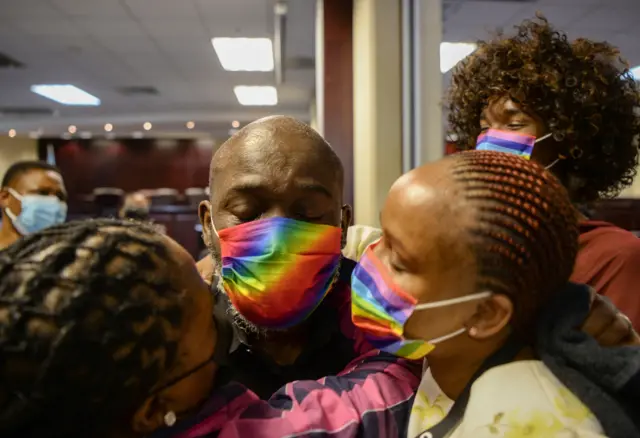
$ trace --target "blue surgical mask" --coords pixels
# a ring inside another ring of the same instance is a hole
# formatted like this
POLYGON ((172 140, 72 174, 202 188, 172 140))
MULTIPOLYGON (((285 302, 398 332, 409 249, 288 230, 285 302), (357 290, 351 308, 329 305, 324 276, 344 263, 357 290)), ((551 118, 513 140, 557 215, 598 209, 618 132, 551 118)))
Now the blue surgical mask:
POLYGON ((65 222, 67 214, 67 204, 54 196, 32 195, 34 194, 22 195, 11 188, 6 188, 9 193, 21 202, 21 213, 17 216, 8 208, 5 209, 6 214, 12 222, 15 229, 23 236, 35 233, 49 227, 61 224, 65 222))

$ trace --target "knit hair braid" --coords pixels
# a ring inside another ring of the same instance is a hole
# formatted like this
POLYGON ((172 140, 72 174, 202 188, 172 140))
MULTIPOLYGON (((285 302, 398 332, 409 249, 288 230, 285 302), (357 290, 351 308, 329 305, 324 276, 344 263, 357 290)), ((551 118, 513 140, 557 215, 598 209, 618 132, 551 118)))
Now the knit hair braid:
POLYGON ((181 294, 172 287, 169 276, 169 256, 160 236, 145 225, 111 220, 98 220, 70 223, 27 236, 0 254, 0 437, 96 437, 113 428, 143 402, 149 392, 175 360, 182 315, 181 294))
POLYGON ((514 327, 527 336, 540 303, 544 303, 549 295, 559 290, 570 278, 577 253, 578 241, 577 215, 565 189, 554 176, 535 163, 510 154, 486 151, 472 151, 456 154, 451 176, 455 182, 463 187, 462 193, 476 214, 475 220, 468 230, 470 243, 475 254, 477 265, 477 289, 490 291, 509 296, 514 304, 514 327))

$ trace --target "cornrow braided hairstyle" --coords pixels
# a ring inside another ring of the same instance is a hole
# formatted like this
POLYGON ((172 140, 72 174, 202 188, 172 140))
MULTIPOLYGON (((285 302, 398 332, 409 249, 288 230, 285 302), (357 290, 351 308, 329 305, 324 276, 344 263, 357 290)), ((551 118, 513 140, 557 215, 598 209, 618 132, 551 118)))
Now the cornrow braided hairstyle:
POLYGON ((142 404, 150 391, 175 360, 182 316, 181 294, 171 286, 169 274, 169 255, 160 235, 142 224, 112 220, 70 222, 26 237, 0 254, 0 437, 97 437, 113 430, 142 404))
POLYGON ((515 307, 513 322, 515 328, 522 335, 527 336, 539 307, 545 303, 550 294, 556 292, 566 284, 573 270, 578 246, 578 236, 577 215, 565 189, 556 177, 537 164, 514 155, 489 151, 470 151, 453 155, 452 176, 454 182, 462 188, 461 193, 475 213, 474 221, 467 230, 470 244, 475 255, 477 266, 477 291, 487 290, 510 297, 515 307))

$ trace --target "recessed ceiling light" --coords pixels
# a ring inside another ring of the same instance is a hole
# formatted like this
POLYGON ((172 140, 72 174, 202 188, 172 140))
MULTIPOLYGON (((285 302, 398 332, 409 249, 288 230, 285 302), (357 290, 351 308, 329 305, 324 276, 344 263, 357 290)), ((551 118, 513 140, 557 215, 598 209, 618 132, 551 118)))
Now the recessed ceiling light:
POLYGON ((71 134, 75 134, 77 131, 77 127, 74 125, 70 125, 68 128, 68 132, 71 134))
POLYGON ((272 86, 234 86, 234 92, 240 104, 246 106, 273 106, 278 104, 278 96, 276 88, 272 86))
POLYGON ((113 125, 109 123, 108 123, 104 125, 104 130, 107 132, 111 132, 113 129, 113 125))
POLYGON ((236 120, 234 120, 231 125, 232 125, 233 128, 239 128, 240 124, 240 122, 236 120))
POLYGON ((228 71, 274 71, 273 45, 271 40, 267 38, 213 38, 211 42, 223 68, 228 71))
POLYGON ((11 129, 8 131, 8 135, 10 138, 14 138, 16 135, 17 134, 15 129, 11 129))
POLYGON ((143 125, 143 129, 147 131, 151 130, 152 128, 152 124, 149 122, 145 122, 143 125))
POLYGON ((42 96, 55 101, 64 105, 93 106, 100 106, 101 100, 81 89, 69 84, 59 85, 44 85, 35 85, 31 86, 31 91, 42 96))
POLYGON ((630 73, 634 79, 634 80, 639 81, 640 81, 640 65, 630 69, 630 73))
POLYGON ((442 42, 440 45, 440 67, 441 73, 446 73, 461 61, 476 50, 478 44, 472 43, 462 43, 442 42))
POLYGON ((195 122, 192 121, 188 121, 186 124, 186 128, 190 130, 195 128, 195 122))

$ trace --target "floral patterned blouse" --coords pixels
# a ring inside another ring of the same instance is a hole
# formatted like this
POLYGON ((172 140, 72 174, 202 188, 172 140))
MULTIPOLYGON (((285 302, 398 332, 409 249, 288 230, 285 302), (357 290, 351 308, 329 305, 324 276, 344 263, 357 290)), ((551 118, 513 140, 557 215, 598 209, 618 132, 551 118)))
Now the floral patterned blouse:
MULTIPOLYGON (((596 417, 539 361, 531 360, 514 362, 488 370, 473 384, 468 404, 463 418, 455 429, 449 433, 448 438, 563 438, 567 437, 584 438, 605 437, 604 433, 596 417)), ((442 392, 428 369, 422 379, 411 413, 408 438, 430 438, 426 431, 442 420, 453 406, 453 401, 442 392)))

